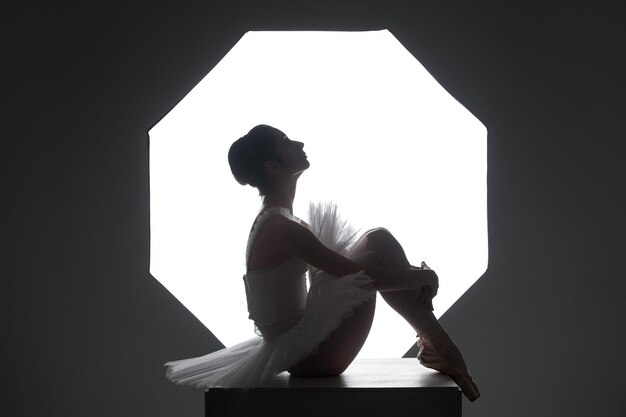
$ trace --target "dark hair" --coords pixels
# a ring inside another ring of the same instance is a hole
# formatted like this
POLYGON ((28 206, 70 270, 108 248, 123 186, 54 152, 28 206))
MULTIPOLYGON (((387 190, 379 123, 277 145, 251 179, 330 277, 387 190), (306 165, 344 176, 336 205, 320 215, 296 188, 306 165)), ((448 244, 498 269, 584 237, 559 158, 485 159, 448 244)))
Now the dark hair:
POLYGON ((259 190, 260 195, 266 195, 271 187, 270 179, 266 174, 264 170, 264 163, 269 160, 277 159, 274 140, 277 129, 267 125, 257 125, 251 129, 248 133, 237 140, 231 146, 228 153, 228 159, 232 174, 239 183, 243 185, 249 184, 259 190))

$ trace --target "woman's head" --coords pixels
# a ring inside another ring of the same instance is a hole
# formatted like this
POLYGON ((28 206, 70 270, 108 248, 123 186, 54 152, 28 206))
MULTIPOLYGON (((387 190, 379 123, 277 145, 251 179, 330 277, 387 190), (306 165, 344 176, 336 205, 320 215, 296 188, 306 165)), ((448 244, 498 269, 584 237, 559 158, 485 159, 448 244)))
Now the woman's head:
POLYGON ((303 150, 302 142, 291 141, 282 131, 267 125, 258 125, 253 128, 245 135, 231 145, 228 155, 229 164, 233 175, 238 182, 243 185, 248 184, 258 189, 261 195, 268 195, 276 184, 277 177, 286 176, 292 177, 298 175, 308 167, 309 163, 303 150))

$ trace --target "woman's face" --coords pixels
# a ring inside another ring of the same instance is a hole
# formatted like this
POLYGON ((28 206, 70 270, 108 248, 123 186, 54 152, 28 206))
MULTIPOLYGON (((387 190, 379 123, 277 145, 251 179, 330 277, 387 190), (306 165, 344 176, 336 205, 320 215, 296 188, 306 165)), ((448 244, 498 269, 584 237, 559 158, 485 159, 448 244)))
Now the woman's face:
POLYGON ((291 140, 281 131, 277 130, 275 138, 275 151, 279 159, 279 161, 283 174, 292 176, 301 174, 305 170, 309 168, 310 164, 307 158, 306 154, 303 150, 304 144, 301 142, 291 140))

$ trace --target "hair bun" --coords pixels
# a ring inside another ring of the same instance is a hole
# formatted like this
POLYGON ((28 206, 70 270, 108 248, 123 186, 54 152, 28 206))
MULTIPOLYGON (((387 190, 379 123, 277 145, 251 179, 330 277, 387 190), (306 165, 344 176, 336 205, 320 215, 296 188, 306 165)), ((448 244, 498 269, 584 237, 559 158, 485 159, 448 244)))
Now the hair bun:
POLYGON ((242 185, 249 185, 258 189, 260 194, 264 195, 270 185, 270 180, 265 173, 264 168, 264 162, 277 157, 274 150, 275 138, 280 131, 268 125, 258 125, 251 129, 248 133, 232 143, 228 153, 228 159, 232 174, 237 182, 242 185))

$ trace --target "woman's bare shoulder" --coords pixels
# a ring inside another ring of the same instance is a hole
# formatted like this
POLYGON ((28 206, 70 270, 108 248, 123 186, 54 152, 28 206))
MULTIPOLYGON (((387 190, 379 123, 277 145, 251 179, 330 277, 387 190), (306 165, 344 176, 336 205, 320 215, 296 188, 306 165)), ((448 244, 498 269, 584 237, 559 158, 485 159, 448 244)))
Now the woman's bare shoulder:
POLYGON ((261 232, 268 239, 274 240, 279 244, 278 240, 283 239, 288 241, 296 237, 302 230, 307 231, 308 229, 305 223, 296 218, 290 218, 283 216, 274 216, 267 220, 260 231, 258 237, 261 237, 261 232))

